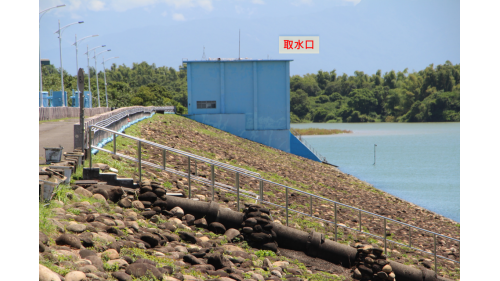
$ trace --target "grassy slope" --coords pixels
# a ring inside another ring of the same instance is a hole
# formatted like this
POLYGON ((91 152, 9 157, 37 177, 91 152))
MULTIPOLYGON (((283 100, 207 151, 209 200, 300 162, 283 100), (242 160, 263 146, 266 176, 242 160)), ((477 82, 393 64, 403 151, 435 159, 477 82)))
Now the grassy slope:
MULTIPOLYGON (((172 115, 155 115, 154 117, 128 129, 125 133, 254 171, 258 171, 264 178, 365 210, 413 225, 459 239, 460 224, 379 190, 356 178, 341 172, 336 168, 297 156, 241 138, 183 117, 172 115)), ((334 229, 331 224, 325 224, 301 215, 292 214, 289 219, 289 225, 306 231, 314 229, 327 234, 328 238, 333 239, 334 229)), ((175 190, 183 190, 187 184, 186 180, 159 170, 143 167, 143 177, 160 180, 175 190)), ((398 247, 388 244, 390 258, 405 264, 420 266, 419 259, 433 257, 419 254, 403 247, 398 247)), ((108 164, 120 170, 120 175, 137 177, 137 170, 134 164, 124 160, 118 161, 103 153, 99 153, 94 161, 108 164)), ((352 245, 357 241, 366 242, 383 246, 383 242, 339 227, 339 242, 352 245)), ((383 237, 383 219, 363 214, 361 218, 363 230, 383 237)), ((333 204, 315 199, 313 203, 313 212, 315 216, 334 221, 333 204)), ((285 206, 285 189, 264 184, 264 199, 285 206)), ((357 228, 359 224, 359 213, 340 207, 338 211, 338 223, 357 228)), ((388 221, 388 234, 392 240, 408 243, 408 228, 388 221)), ((433 252, 433 237, 422 233, 412 230, 412 243, 422 249, 433 252)), ((310 212, 309 198, 294 192, 290 192, 289 201, 291 207, 306 213, 310 212)), ((459 266, 442 260, 438 265, 441 275, 459 279, 459 266)), ((178 155, 167 153, 167 166, 187 171, 187 159, 178 155)), ((143 145, 142 156, 149 161, 162 164, 161 150, 143 145)), ((459 249, 459 245, 438 237, 438 254, 445 256, 455 249, 459 249)), ((135 143, 118 138, 117 151, 136 156, 135 143)), ((216 169, 216 181, 234 185, 235 179, 234 173, 216 169)), ((240 186, 258 193, 258 181, 240 176, 240 186)), ((235 209, 235 196, 231 194, 217 193, 216 197, 220 202, 227 201, 228 207, 235 209)), ((210 188, 193 184, 196 189, 193 193, 210 197, 210 188)), ((198 174, 210 178, 209 167, 204 164, 197 163, 198 174)), ((275 219, 285 222, 283 209, 271 208, 275 219)), ((110 144, 106 147, 111 150, 110 144)))

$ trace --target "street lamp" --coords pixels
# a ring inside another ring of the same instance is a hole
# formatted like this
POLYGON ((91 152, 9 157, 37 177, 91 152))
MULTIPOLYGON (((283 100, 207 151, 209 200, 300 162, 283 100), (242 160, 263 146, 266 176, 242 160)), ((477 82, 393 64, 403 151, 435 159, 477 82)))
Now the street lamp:
POLYGON ((109 58, 105 60, 103 56, 103 61, 104 75, 105 90, 106 100, 106 107, 108 107, 108 101, 107 90, 106 73, 105 62, 112 59, 118 58, 120 57, 115 57, 109 58))
MULTIPOLYGON (((39 80, 40 86, 40 102, 39 100, 40 105, 38 106, 43 107, 43 98, 42 93, 43 89, 42 80, 42 74, 41 59, 41 55, 40 38, 39 40, 39 64, 40 62, 39 68, 39 72, 40 82, 39 80)), ((46 9, 39 12, 39 29, 40 27, 40 23, 41 19, 45 13, 52 9, 66 6, 64 3, 63 5, 59 5, 52 7, 46 9)))
POLYGON ((79 40, 77 40, 77 36, 75 33, 75 43, 71 44, 74 45, 75 45, 76 49, 76 64, 77 74, 79 69, 78 66, 78 44, 79 42, 84 40, 88 38, 95 37, 99 36, 97 35, 93 35, 85 37, 79 40))
MULTIPOLYGON (((59 40, 60 54, 60 63, 61 79, 62 95, 64 100, 64 87, 63 74, 62 55, 62 45, 61 47, 62 34, 63 30, 68 27, 75 24, 80 24, 85 22, 83 21, 75 22, 67 25, 61 28, 60 25, 60 20, 58 21, 59 27, 59 29, 53 33, 58 33, 59 40)), ((65 102, 63 99, 63 106, 65 106, 65 102)))
POLYGON ((109 49, 104 51, 103 51, 99 53, 96 56, 95 53, 95 49, 94 52, 95 67, 96 71, 96 83, 97 87, 98 103, 98 107, 100 107, 100 98, 99 93, 98 80, 97 63, 97 57, 101 54, 105 52, 111 51, 111 49, 109 49))
MULTIPOLYGON (((87 46, 87 52, 84 54, 87 54, 87 58, 88 72, 88 84, 89 92, 91 91, 90 84, 90 73, 89 56, 89 52, 98 48, 105 47, 107 46, 105 45, 103 45, 95 47, 90 50, 88 50, 88 44, 87 46)), ((92 99, 90 99, 90 104, 92 104, 92 99)))

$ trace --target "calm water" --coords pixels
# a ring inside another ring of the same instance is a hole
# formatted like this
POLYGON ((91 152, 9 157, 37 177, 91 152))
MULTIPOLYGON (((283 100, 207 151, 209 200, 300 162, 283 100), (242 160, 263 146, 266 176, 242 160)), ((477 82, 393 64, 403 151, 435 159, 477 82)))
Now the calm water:
POLYGON ((307 136, 303 138, 331 163, 339 166, 340 170, 369 183, 378 188, 396 196, 459 222, 460 218, 460 123, 325 123, 323 124, 292 124, 291 128, 310 128, 343 129, 353 130, 353 134, 346 134, 326 136, 307 136), (376 144, 376 163, 374 166, 374 144, 376 144))

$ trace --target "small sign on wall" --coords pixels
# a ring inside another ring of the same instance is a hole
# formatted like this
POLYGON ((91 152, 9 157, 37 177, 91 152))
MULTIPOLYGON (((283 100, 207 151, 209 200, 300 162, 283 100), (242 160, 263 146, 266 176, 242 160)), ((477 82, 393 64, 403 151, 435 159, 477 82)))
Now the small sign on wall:
POLYGON ((319 36, 279 36, 279 54, 319 54, 319 36))

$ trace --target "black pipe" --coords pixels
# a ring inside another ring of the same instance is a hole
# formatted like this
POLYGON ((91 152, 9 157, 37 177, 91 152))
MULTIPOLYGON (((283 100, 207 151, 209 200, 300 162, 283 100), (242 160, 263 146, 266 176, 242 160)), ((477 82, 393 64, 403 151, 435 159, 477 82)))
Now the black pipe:
MULTIPOLYGON (((271 223, 273 231, 277 234, 276 241, 281 248, 301 251, 312 257, 317 257, 330 262, 341 265, 346 268, 350 268, 354 265, 357 252, 355 248, 325 239, 323 234, 314 231, 309 233, 275 223, 271 223)), ((185 214, 190 214, 194 216, 198 219, 204 217, 208 223, 215 222, 220 222, 227 228, 240 228, 245 214, 225 208, 220 208, 220 205, 214 202, 206 202, 196 201, 178 197, 168 196, 167 201, 167 208, 171 209, 178 206, 183 209, 185 214)), ((435 272, 427 269, 422 270, 398 263, 394 261, 389 261, 398 281, 438 281, 449 280, 442 277, 438 277, 435 272)))
POLYGON ((273 223, 273 230, 276 232, 278 245, 283 248, 306 252, 307 255, 320 258, 327 261, 344 266, 344 267, 349 268, 354 265, 357 250, 349 246, 334 242, 330 240, 326 240, 322 234, 315 232, 308 233, 279 224, 273 223))
POLYGON ((226 228, 240 228, 243 221, 243 213, 236 212, 226 208, 220 208, 219 204, 215 202, 205 202, 190 200, 185 198, 173 197, 168 196, 167 201, 167 209, 171 209, 175 207, 179 207, 182 208, 185 214, 190 214, 194 216, 198 219, 199 218, 205 217, 208 223, 215 222, 219 222, 223 224, 226 228))

